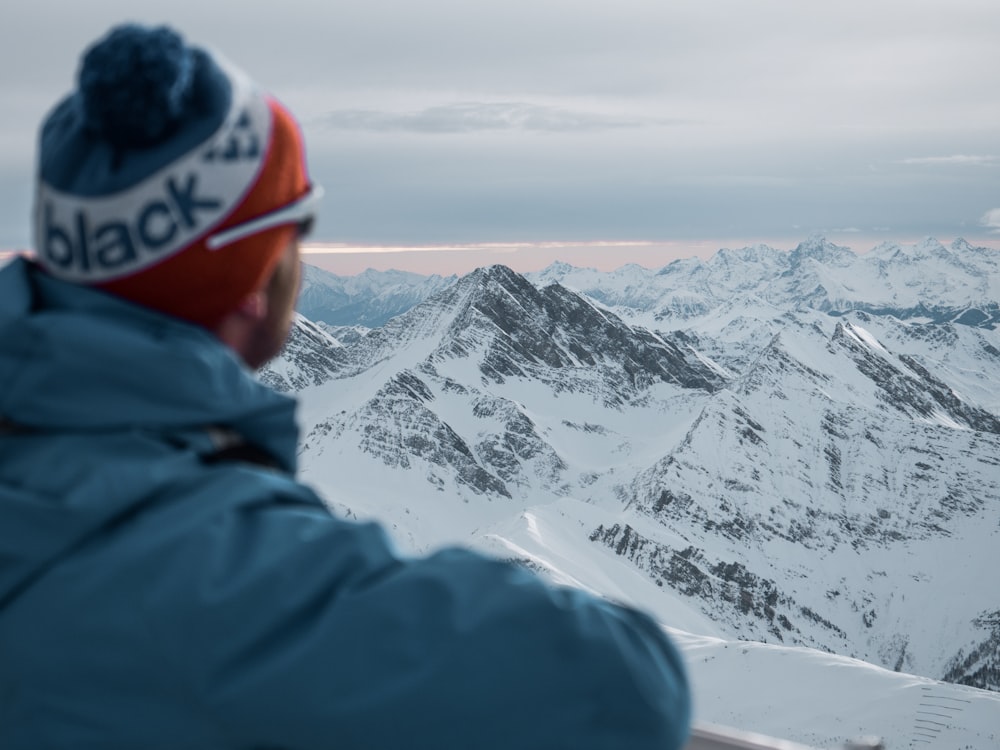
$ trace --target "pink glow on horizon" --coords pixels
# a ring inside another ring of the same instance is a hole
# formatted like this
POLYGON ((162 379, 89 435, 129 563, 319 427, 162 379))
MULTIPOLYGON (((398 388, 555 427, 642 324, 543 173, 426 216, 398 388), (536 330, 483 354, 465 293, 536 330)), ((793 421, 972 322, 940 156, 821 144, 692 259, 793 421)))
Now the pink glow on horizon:
POLYGON ((641 241, 479 243, 458 245, 396 246, 359 246, 311 244, 303 246, 303 259, 307 263, 342 276, 356 275, 367 269, 409 271, 422 274, 461 275, 483 266, 503 264, 520 273, 540 270, 559 260, 580 267, 589 267, 608 272, 630 263, 650 268, 660 268, 677 259, 696 257, 707 259, 726 244, 696 240, 659 242, 641 241))
POLYGON ((8 250, 0 249, 0 266, 17 257, 21 256, 30 257, 34 255, 33 251, 23 250, 8 250))
MULTIPOLYGON (((647 241, 477 243, 461 245, 383 246, 354 246, 343 244, 311 243, 303 246, 303 258, 305 262, 341 276, 354 276, 367 269, 408 271, 426 275, 463 275, 479 267, 497 264, 505 265, 520 273, 540 270, 557 261, 609 272, 627 264, 635 264, 651 269, 659 269, 676 260, 695 257, 707 260, 722 248, 737 249, 762 243, 778 250, 792 250, 806 237, 796 239, 762 239, 647 241)), ((833 243, 851 248, 856 253, 866 253, 886 241, 905 247, 919 244, 925 237, 894 238, 856 234, 831 234, 825 236, 833 243)), ((1000 250, 1000 237, 966 239, 970 244, 1000 250)), ((947 247, 956 238, 938 239, 947 247)))

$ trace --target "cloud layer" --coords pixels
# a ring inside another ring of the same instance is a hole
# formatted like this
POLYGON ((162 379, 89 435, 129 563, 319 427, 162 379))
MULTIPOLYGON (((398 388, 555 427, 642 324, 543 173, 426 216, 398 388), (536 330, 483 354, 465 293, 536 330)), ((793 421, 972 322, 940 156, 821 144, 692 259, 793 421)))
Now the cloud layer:
POLYGON ((900 164, 924 166, 982 166, 993 167, 1000 166, 1000 157, 991 155, 975 155, 958 154, 949 156, 937 156, 911 157, 901 160, 900 164))
POLYGON ((981 217, 980 221, 981 225, 985 227, 994 233, 1000 233, 1000 208, 995 208, 988 211, 981 217))
POLYGON ((193 42, 221 50, 290 107, 304 124, 313 177, 327 187, 328 198, 317 228, 317 239, 378 244, 546 240, 798 237, 845 227, 890 238, 992 234, 1000 149, 1000 99, 987 93, 1000 90, 996 45, 1000 6, 995 0, 850 0, 824 4, 787 0, 671 0, 481 0, 370 0, 360 3, 289 0, 252 9, 235 0, 171 0, 169 11, 117 0, 55 5, 54 0, 12 0, 0 25, 0 92, 6 112, 0 127, 0 247, 27 246, 36 127, 48 109, 71 88, 81 51, 121 19, 174 24, 193 42))
POLYGON ((450 133, 465 133, 482 131, 513 130, 552 132, 581 132, 638 127, 647 124, 638 118, 628 118, 522 102, 457 102, 449 104, 429 107, 417 112, 400 113, 365 109, 352 109, 336 110, 321 117, 319 121, 329 128, 375 132, 450 133))

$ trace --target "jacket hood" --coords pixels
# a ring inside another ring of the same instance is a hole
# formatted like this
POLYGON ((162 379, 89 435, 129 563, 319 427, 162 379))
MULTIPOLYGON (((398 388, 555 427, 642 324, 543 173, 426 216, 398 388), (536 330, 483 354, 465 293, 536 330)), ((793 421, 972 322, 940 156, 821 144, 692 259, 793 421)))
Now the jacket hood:
POLYGON ((295 401, 260 383, 234 353, 205 329, 146 309, 98 291, 56 280, 22 257, 0 270, 0 418, 34 431, 99 432, 138 430, 168 433, 219 426, 234 430, 250 443, 268 452, 285 469, 294 473, 297 437, 294 417, 295 401))

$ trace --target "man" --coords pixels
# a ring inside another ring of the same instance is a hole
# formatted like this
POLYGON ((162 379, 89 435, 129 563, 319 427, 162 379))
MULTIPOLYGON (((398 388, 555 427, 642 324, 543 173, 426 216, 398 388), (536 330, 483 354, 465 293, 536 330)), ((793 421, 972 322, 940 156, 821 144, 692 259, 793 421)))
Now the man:
POLYGON ((319 192, 308 180, 300 134, 290 115, 223 59, 188 45, 172 30, 125 26, 114 30, 84 55, 77 89, 52 111, 41 129, 35 221, 37 260, 17 259, 0 272, 0 748, 29 748, 677 748, 685 742, 690 699, 679 655, 651 618, 576 591, 553 588, 517 567, 454 548, 416 560, 397 556, 379 527, 335 519, 312 491, 295 481, 294 401, 261 385, 251 373, 278 351, 289 330, 299 279, 298 243, 319 192))

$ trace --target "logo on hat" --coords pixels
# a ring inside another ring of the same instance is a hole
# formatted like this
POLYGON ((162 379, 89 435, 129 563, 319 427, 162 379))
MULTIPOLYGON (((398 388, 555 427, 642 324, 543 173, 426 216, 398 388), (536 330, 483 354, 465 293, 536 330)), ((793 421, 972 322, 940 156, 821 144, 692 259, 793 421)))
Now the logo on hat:
POLYGON ((69 281, 91 283, 106 281, 140 271, 187 247, 221 224, 242 201, 262 166, 266 144, 270 136, 272 114, 264 98, 244 85, 235 87, 230 115, 208 141, 129 189, 110 195, 90 197, 61 192, 41 181, 36 204, 36 234, 41 260, 53 273, 69 281))

